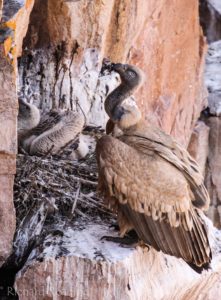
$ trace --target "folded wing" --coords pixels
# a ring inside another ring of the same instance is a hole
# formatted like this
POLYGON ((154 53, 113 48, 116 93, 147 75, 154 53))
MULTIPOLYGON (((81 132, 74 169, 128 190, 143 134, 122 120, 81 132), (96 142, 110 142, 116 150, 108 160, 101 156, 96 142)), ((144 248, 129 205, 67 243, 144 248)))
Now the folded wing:
POLYGON ((117 204, 120 218, 124 219, 119 222, 123 224, 127 224, 129 219, 128 231, 132 226, 140 238, 146 243, 153 246, 157 251, 161 250, 165 253, 182 258, 191 265, 201 268, 207 268, 211 258, 211 253, 205 225, 199 211, 192 204, 190 194, 189 183, 179 168, 167 160, 151 147, 148 147, 148 151, 140 152, 126 144, 124 137, 124 142, 108 136, 101 138, 97 145, 97 156, 99 168, 99 187, 105 198, 114 199, 117 204))
POLYGON ((193 203, 196 207, 207 210, 209 206, 210 200, 209 196, 204 184, 204 178, 199 170, 199 166, 196 162, 183 147, 176 142, 173 138, 157 128, 151 127, 151 129, 138 131, 139 129, 131 133, 129 132, 119 138, 125 143, 132 146, 139 151, 145 153, 154 152, 182 172, 189 184, 194 197, 192 197, 193 203))

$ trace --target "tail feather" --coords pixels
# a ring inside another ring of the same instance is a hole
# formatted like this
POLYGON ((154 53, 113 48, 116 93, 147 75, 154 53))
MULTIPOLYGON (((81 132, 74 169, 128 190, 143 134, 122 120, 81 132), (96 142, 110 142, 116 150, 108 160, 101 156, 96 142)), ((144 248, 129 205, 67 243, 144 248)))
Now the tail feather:
POLYGON ((177 227, 171 227, 169 222, 167 219, 154 221, 151 217, 133 210, 128 204, 125 204, 120 206, 124 214, 128 216, 134 226, 134 228, 140 238, 146 243, 152 246, 157 250, 176 257, 181 258, 193 269, 200 274, 204 269, 208 270, 210 267, 211 258, 212 256, 205 224, 195 208, 190 211, 193 221, 193 227, 190 231, 186 230, 182 223, 177 227))

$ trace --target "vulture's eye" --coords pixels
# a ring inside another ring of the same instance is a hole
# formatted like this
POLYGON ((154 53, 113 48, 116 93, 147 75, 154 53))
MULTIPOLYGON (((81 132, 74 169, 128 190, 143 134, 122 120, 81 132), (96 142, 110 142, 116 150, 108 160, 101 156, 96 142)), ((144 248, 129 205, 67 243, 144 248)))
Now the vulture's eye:
POLYGON ((135 78, 136 77, 136 73, 133 71, 129 70, 127 73, 131 78, 135 78))

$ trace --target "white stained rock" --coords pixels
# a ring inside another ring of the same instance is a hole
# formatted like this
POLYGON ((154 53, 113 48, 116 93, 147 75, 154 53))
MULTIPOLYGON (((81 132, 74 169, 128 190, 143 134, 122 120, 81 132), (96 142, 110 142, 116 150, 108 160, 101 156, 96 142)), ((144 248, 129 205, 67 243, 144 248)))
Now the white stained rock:
POLYGON ((55 71, 55 62, 53 59, 53 55, 47 56, 45 54, 45 50, 33 51, 33 57, 34 61, 30 70, 29 78, 30 84, 26 85, 22 82, 25 69, 24 65, 20 67, 19 72, 20 88, 23 88, 24 97, 30 98, 37 107, 41 107, 43 111, 47 111, 52 108, 57 109, 59 105, 60 97, 64 103, 64 108, 81 109, 84 113, 87 125, 98 126, 105 127, 108 117, 104 110, 104 102, 108 93, 114 89, 120 83, 118 75, 113 73, 101 75, 100 73, 101 63, 101 53, 95 49, 88 48, 84 50, 82 64, 78 72, 76 72, 76 65, 72 62, 71 58, 64 58, 63 65, 67 67, 59 73, 56 84, 53 82, 56 75, 52 76, 55 71), (44 70, 44 76, 45 80, 43 80, 41 75, 37 75, 40 71, 40 67, 42 64, 48 66, 44 70), (52 102, 52 90, 54 94, 54 99, 52 102), (69 72, 65 71, 70 68, 69 72), (42 87, 44 88, 42 92, 42 87))
POLYGON ((213 43, 209 45, 208 53, 206 59, 205 78, 205 82, 209 92, 209 96, 208 98, 210 113, 214 115, 219 116, 221 115, 221 61, 221 41, 218 41, 213 43))
POLYGON ((93 126, 100 126, 104 128, 108 119, 108 117, 104 110, 104 102, 108 93, 114 89, 120 82, 117 74, 106 74, 99 77, 100 69, 99 64, 100 58, 100 54, 94 48, 85 50, 83 63, 81 67, 79 75, 73 80, 73 93, 79 104, 84 112, 86 116, 86 123, 93 126))
POLYGON ((148 248, 142 248, 122 247, 115 243, 101 240, 104 235, 114 235, 118 233, 111 231, 106 224, 76 224, 78 228, 68 228, 63 236, 48 236, 45 241, 43 247, 36 258, 29 261, 26 265, 17 275, 15 286, 21 300, 33 299, 37 300, 48 299, 58 300, 65 299, 87 300, 91 299, 102 300, 172 300, 195 300, 202 299, 217 300, 221 284, 221 232, 214 228, 211 222, 207 219, 210 235, 210 240, 213 250, 213 256, 212 269, 204 272, 200 275, 191 269, 183 260, 172 257, 148 248))
POLYGON ((220 14, 221 14, 221 1, 219 0, 208 0, 208 4, 209 2, 213 8, 220 14))
POLYGON ((216 227, 221 228, 221 217, 219 208, 220 204, 221 194, 221 166, 220 162, 221 154, 221 118, 215 117, 211 117, 207 119, 207 124, 210 128, 209 139, 209 154, 207 160, 207 169, 205 181, 207 189, 209 193, 211 200, 210 208, 207 214, 213 221, 213 223, 216 227))

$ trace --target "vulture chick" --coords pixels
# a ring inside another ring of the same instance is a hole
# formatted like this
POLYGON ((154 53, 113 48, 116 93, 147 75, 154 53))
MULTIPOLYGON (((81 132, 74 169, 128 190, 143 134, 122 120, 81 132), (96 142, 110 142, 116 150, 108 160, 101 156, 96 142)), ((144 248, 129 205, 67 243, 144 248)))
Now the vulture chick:
MULTIPOLYGON (((40 114, 38 109, 35 105, 27 103, 19 98, 18 130, 18 143, 25 151, 31 155, 35 155, 40 156, 44 155, 50 152, 53 154, 55 154, 73 140, 76 139, 79 134, 82 131, 85 121, 83 114, 78 112, 68 111, 52 111, 46 114, 40 119, 40 114)), ((81 150, 76 149, 80 154, 81 150)))
POLYGON ((99 173, 99 181, 98 188, 111 207, 117 211, 121 237, 131 230, 135 230, 140 240, 153 247, 158 251, 162 251, 167 254, 181 258, 189 264, 195 271, 200 272, 204 269, 208 269, 211 261, 211 251, 208 238, 206 225, 202 216, 202 210, 208 209, 209 203, 209 196, 203 182, 203 177, 199 170, 198 165, 185 149, 170 136, 159 129, 147 124, 142 120, 141 113, 134 100, 128 97, 142 84, 142 72, 136 67, 125 64, 112 64, 112 70, 120 74, 121 84, 105 99, 105 109, 110 118, 108 129, 109 133, 115 127, 119 128, 122 133, 119 137, 105 136, 98 141, 96 151, 99 173))
POLYGON ((24 101, 23 99, 19 98, 18 100, 19 106, 18 117, 17 121, 18 133, 18 140, 20 141, 30 129, 32 129, 38 125, 40 121, 40 113, 39 109, 35 106, 24 101))

